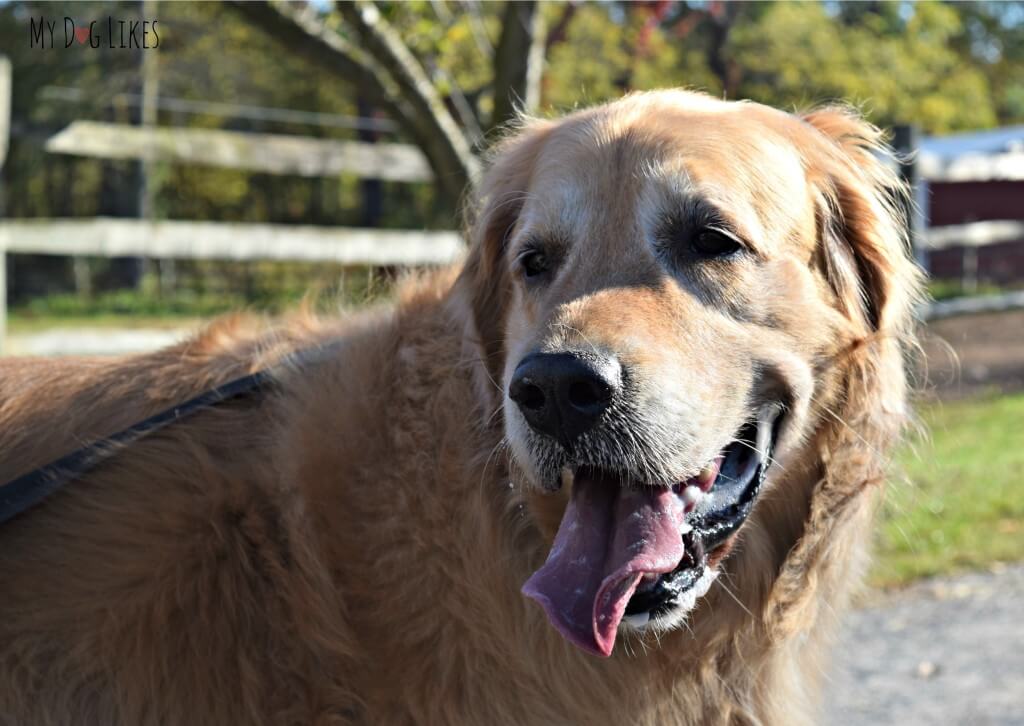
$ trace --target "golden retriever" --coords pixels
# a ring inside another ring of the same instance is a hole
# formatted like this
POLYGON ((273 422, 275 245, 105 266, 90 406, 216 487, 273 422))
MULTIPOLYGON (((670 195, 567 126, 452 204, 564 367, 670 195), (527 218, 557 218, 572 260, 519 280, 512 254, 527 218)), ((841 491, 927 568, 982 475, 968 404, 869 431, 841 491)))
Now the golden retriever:
POLYGON ((682 91, 642 93, 556 120, 524 120, 495 150, 468 216, 470 251, 462 267, 406 281, 394 306, 331 322, 299 317, 267 330, 239 319, 219 323, 187 343, 156 353, 114 360, 8 360, 0 378, 0 482, 14 477, 249 371, 272 371, 271 389, 211 407, 124 448, 38 506, 0 527, 0 724, 812 724, 822 646, 863 567, 873 505, 885 476, 886 454, 906 419, 904 355, 920 278, 907 253, 898 180, 885 164, 879 132, 846 110, 830 107, 801 116, 682 91))

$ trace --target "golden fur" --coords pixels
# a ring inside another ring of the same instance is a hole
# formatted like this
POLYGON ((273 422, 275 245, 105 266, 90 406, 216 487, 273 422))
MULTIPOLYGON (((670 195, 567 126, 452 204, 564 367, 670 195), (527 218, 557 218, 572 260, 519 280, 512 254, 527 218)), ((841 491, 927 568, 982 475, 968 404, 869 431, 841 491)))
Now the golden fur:
POLYGON ((285 723, 634 724, 812 724, 822 648, 860 570, 888 450, 906 419, 903 354, 918 284, 892 198, 900 186, 878 158, 879 133, 845 109, 827 108, 800 118, 753 104, 727 103, 684 91, 636 95, 556 121, 527 121, 497 148, 470 214, 471 251, 464 267, 407 281, 395 306, 334 322, 297 318, 268 329, 240 318, 217 323, 191 341, 159 352, 114 360, 7 359, 0 367, 0 482, 254 369, 274 369, 279 385, 273 394, 211 408, 132 445, 37 508, 0 528, 0 724, 281 724, 285 723), (546 555, 567 497, 541 491, 503 395, 510 368, 531 346, 559 346, 583 336, 617 348, 695 420, 682 465, 695 466, 729 435, 755 383, 752 360, 787 391, 791 408, 767 490, 719 566, 723 572, 681 629, 647 637, 627 634, 607 661, 585 654, 563 640, 518 589, 546 555), (758 251, 740 264, 674 278, 642 246, 644 216, 681 189, 719 202, 758 251), (565 267, 556 284, 540 292, 523 287, 509 256, 527 228, 558 236, 565 267))

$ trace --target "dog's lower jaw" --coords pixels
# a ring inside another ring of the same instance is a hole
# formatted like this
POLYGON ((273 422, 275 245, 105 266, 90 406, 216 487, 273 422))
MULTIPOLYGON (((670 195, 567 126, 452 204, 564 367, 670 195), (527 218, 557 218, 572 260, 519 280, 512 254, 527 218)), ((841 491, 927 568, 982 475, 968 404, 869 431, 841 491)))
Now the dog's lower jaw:
POLYGON ((689 616, 700 600, 708 593, 718 574, 717 569, 705 564, 696 582, 676 598, 674 608, 663 614, 653 615, 649 612, 624 616, 620 627, 623 632, 643 636, 647 634, 653 635, 655 644, 660 636, 685 625, 689 616))

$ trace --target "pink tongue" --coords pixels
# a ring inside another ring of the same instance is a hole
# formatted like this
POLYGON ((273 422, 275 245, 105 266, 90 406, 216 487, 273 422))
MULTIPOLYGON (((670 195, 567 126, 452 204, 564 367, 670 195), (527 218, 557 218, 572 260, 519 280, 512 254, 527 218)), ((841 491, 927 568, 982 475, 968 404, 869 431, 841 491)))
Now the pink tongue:
POLYGON ((523 586, 522 593, 540 603, 554 627, 571 642, 585 650, 606 657, 611 654, 618 628, 628 602, 644 573, 670 573, 685 555, 680 531, 684 522, 684 506, 679 497, 669 489, 619 487, 619 483, 578 477, 547 561, 523 586))

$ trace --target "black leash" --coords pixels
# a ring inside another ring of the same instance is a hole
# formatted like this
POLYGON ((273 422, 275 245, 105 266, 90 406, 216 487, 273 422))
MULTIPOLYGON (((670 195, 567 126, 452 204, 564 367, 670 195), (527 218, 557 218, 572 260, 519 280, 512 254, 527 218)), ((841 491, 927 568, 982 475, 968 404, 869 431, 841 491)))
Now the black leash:
POLYGON ((0 486, 0 525, 40 503, 46 498, 66 485, 85 474, 118 451, 120 446, 134 442, 151 433, 176 422, 200 410, 255 392, 259 392, 274 379, 267 371, 261 371, 229 382, 146 419, 110 436, 78 449, 65 456, 0 486))

